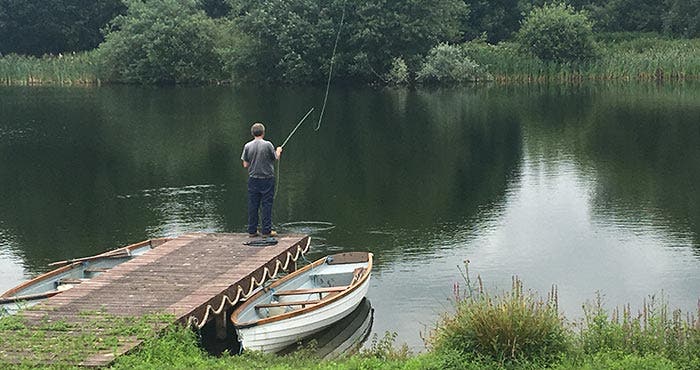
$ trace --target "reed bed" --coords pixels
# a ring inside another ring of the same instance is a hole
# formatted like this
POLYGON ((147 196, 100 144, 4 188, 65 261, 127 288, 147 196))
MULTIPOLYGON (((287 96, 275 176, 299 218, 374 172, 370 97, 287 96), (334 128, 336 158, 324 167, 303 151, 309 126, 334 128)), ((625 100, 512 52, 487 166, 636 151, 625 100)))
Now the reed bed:
POLYGON ((496 45, 491 45, 481 42, 470 42, 463 45, 470 58, 483 67, 499 82, 527 82, 550 81, 567 82, 589 80, 631 80, 646 81, 687 80, 700 78, 700 39, 686 40, 669 40, 657 38, 645 38, 627 41, 602 43, 599 47, 597 58, 579 63, 559 63, 542 61, 521 51, 516 43, 503 43, 496 45))
MULTIPOLYGON (((461 45, 466 56, 498 82, 573 82, 589 80, 594 81, 610 81, 614 80, 627 81, 659 81, 700 79, 700 39, 679 39, 673 40, 645 35, 617 40, 601 40, 599 44, 596 58, 578 63, 565 63, 545 62, 522 51, 516 43, 508 42, 492 45, 482 41, 467 42, 461 45)), ((96 51, 51 56, 37 57, 16 55, 12 54, 0 57, 0 85, 30 85, 49 84, 70 85, 101 84, 100 59, 96 51)))
POLYGON ((97 59, 94 52, 77 53, 52 55, 37 57, 12 54, 0 57, 0 85, 38 85, 45 84, 68 85, 100 84, 97 59))

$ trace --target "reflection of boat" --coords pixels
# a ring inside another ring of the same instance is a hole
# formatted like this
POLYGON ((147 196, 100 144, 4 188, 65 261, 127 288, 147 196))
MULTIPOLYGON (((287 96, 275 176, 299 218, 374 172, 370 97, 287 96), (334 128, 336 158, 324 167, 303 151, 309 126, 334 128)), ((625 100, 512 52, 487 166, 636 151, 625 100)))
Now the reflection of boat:
POLYGON ((23 307, 31 306, 71 288, 112 268, 159 245, 163 244, 168 239, 155 239, 141 242, 93 256, 67 261, 60 261, 51 265, 63 265, 63 266, 25 282, 7 291, 0 296, 0 312, 13 313, 23 307))
POLYGON ((232 312, 231 319, 239 339, 244 349, 276 352, 329 326, 345 317, 355 310, 364 297, 368 289, 372 266, 372 253, 354 252, 331 255, 316 261, 282 278, 254 294, 232 312))
POLYGON ((299 348, 305 348, 311 346, 318 357, 324 359, 334 359, 357 352, 370 334, 373 321, 373 310, 368 299, 365 298, 357 308, 350 314, 336 323, 320 332, 309 337, 300 343, 291 345, 279 352, 283 354, 289 353, 299 348))

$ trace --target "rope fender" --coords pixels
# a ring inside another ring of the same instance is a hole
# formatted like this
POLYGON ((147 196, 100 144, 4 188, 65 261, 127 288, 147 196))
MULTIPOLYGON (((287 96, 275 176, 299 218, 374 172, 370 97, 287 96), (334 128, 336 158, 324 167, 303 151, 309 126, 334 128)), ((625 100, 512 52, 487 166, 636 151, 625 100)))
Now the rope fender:
POLYGON ((278 274, 280 269, 286 270, 291 262, 296 262, 301 256, 305 260, 304 255, 309 249, 311 238, 307 236, 307 241, 305 246, 298 245, 294 253, 287 251, 284 265, 277 257, 275 261, 274 273, 265 265, 262 276, 259 281, 255 276, 251 276, 247 294, 239 283, 236 286, 236 298, 232 300, 226 293, 222 293, 222 298, 221 303, 217 310, 208 303, 205 312, 201 321, 194 315, 189 316, 187 320, 187 327, 195 327, 200 330, 209 320, 210 313, 217 315, 221 314, 228 305, 232 306, 236 304, 243 298, 247 298, 251 296, 253 291, 258 287, 262 285, 270 278, 272 278, 278 274))

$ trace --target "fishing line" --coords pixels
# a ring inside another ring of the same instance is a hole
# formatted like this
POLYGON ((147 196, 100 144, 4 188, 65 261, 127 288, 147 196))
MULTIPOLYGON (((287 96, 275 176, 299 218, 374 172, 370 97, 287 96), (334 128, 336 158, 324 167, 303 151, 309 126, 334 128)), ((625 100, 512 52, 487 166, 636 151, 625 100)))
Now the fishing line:
POLYGON ((342 30, 344 22, 346 6, 346 0, 343 3, 343 7, 341 19, 336 37, 331 59, 325 94, 321 112, 319 118, 317 125, 314 131, 318 131, 320 129, 326 106, 331 82, 337 47, 342 30))

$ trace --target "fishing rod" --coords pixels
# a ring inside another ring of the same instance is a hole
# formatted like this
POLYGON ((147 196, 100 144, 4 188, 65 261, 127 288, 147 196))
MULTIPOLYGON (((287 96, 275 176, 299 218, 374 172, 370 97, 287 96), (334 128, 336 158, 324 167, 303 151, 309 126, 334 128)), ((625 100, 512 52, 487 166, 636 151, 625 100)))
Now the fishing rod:
POLYGON ((280 147, 283 148, 302 124, 314 110, 316 108, 312 107, 306 114, 299 122, 286 139, 280 147))
MULTIPOLYGON (((283 148, 303 123, 314 110, 316 108, 312 107, 303 117, 298 123, 285 140, 279 148, 283 148)), ((273 199, 276 199, 279 187, 280 171, 281 159, 282 158, 278 159, 277 168, 276 182, 274 192, 273 199)))

